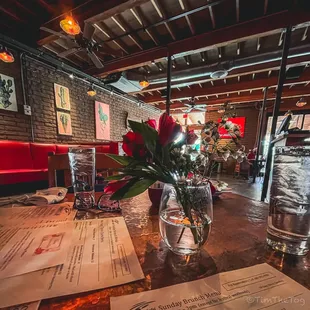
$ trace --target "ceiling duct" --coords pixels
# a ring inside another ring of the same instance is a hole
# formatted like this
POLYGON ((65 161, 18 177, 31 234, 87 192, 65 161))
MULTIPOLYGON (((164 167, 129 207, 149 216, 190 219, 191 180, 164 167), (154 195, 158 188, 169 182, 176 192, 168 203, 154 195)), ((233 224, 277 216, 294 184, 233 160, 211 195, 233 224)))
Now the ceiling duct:
POLYGON ((142 90, 144 88, 140 85, 138 80, 128 80, 126 72, 121 73, 117 72, 110 75, 106 78, 104 80, 105 85, 109 85, 114 87, 126 93, 133 92, 137 92, 142 90))

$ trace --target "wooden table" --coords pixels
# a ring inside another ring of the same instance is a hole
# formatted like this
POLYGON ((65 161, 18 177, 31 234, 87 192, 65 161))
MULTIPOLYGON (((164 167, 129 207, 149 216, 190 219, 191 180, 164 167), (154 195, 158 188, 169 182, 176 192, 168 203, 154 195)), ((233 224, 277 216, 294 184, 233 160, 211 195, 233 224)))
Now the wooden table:
MULTIPOLYGON (((303 257, 297 257, 275 252, 267 246, 265 241, 268 211, 268 205, 235 194, 225 193, 214 203, 214 221, 211 234, 208 242, 203 249, 199 268, 192 268, 192 264, 187 268, 172 268, 176 258, 167 248, 161 240, 158 222, 158 209, 150 207, 150 202, 146 193, 122 203, 123 213, 138 257, 145 275, 145 279, 116 287, 51 299, 42 301, 40 309, 110 309, 109 302, 109 297, 135 293, 171 285, 212 275, 216 273, 232 270, 266 262, 308 288, 310 288, 309 278, 310 266, 310 255, 303 257)), ((72 201, 72 195, 67 198, 72 201)))

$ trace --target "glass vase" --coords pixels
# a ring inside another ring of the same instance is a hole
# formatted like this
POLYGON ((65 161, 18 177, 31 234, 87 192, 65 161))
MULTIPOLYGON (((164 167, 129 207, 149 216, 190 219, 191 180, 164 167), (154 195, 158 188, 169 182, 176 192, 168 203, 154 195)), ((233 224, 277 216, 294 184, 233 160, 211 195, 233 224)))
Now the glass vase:
POLYGON ((197 254, 202 246, 206 243, 211 231, 211 226, 213 219, 213 207, 211 190, 209 184, 194 186, 182 185, 174 187, 174 186, 167 184, 164 187, 159 212, 160 218, 159 220, 161 236, 164 241, 170 250, 179 255, 190 255, 197 254))

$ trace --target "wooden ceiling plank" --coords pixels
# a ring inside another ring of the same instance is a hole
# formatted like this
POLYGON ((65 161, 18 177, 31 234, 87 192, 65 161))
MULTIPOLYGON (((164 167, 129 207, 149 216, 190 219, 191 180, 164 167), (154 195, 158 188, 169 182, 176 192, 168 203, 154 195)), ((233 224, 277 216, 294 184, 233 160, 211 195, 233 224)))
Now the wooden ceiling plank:
POLYGON ((15 14, 5 8, 1 6, 0 7, 0 11, 4 12, 7 15, 14 20, 18 22, 25 23, 25 21, 20 18, 15 14))
POLYGON ((290 13, 286 11, 266 16, 249 21, 240 23, 235 25, 194 36, 190 38, 177 41, 161 47, 145 50, 142 58, 140 53, 133 54, 128 57, 106 63, 105 68, 91 72, 92 74, 101 75, 106 75, 113 72, 121 71, 132 68, 138 67, 144 62, 165 57, 169 50, 169 54, 173 55, 181 53, 195 53, 209 46, 213 46, 226 45, 250 38, 256 37, 263 34, 268 35, 278 33, 280 29, 284 28, 289 24, 296 25, 310 20, 310 12, 306 12, 306 11, 290 13))
MULTIPOLYGON (((111 17, 117 25, 125 32, 132 32, 133 29, 131 27, 124 19, 121 15, 118 15, 118 16, 111 17)), ((140 50, 142 50, 144 49, 140 42, 141 41, 136 34, 131 34, 127 36, 137 45, 140 50)))
POLYGON ((210 5, 209 10, 210 16, 213 28, 214 30, 216 27, 216 23, 214 14, 213 9, 212 5, 211 7, 210 5))
MULTIPOLYGON (((185 15, 185 18, 192 34, 193 36, 196 33, 195 28, 192 21, 191 17, 187 15, 186 17, 185 15)), ((190 10, 187 0, 178 0, 182 10, 184 11, 188 11, 190 10)))
MULTIPOLYGON (((277 85, 278 81, 278 77, 272 77, 270 78, 265 78, 254 80, 249 81, 241 82, 237 84, 231 84, 223 86, 222 85, 218 86, 213 85, 213 87, 204 88, 202 89, 188 90, 186 89, 180 92, 179 92, 172 88, 171 97, 172 99, 189 98, 195 96, 213 95, 217 95, 224 94, 237 91, 243 91, 260 88, 268 86, 273 86, 277 85)), ((290 85, 294 84, 295 85, 310 81, 310 71, 305 71, 300 78, 292 80, 287 80, 283 85, 290 85)), ((158 102, 162 100, 161 96, 156 95, 151 98, 146 98, 145 102, 150 103, 154 103, 158 102)))
MULTIPOLYGON (((143 27, 146 28, 150 23, 146 16, 145 15, 142 11, 140 7, 137 7, 130 10, 134 13, 135 13, 136 18, 138 18, 141 20, 142 24, 143 27)), ((144 29, 146 30, 145 31, 155 44, 156 46, 160 45, 160 43, 158 39, 156 34, 154 33, 156 32, 151 29, 144 29)))
POLYGON ((48 12, 53 14, 57 13, 57 10, 52 6, 50 4, 43 0, 36 0, 40 5, 41 7, 45 8, 48 12))
MULTIPOLYGON (((161 19, 167 19, 167 15, 158 0, 151 0, 151 2, 158 14, 161 19)), ((167 21, 164 24, 166 28, 173 40, 177 40, 176 39, 175 35, 167 21)))
POLYGON ((268 8, 268 2, 270 1, 266 0, 264 2, 264 15, 266 15, 268 8))
POLYGON ((240 0, 236 0, 236 20, 238 24, 240 21, 240 0))

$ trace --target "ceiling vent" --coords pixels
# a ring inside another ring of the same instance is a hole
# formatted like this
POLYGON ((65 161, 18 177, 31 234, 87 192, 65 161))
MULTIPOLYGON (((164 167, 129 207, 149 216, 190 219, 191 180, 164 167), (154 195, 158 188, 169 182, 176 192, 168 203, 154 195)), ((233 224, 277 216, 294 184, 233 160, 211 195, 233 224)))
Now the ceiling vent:
POLYGON ((218 70, 211 73, 210 76, 213 79, 219 79, 224 78, 228 75, 228 71, 224 69, 220 69, 222 70, 218 70))
POLYGON ((122 74, 118 73, 119 74, 112 74, 107 77, 104 81, 105 85, 110 85, 126 93, 134 92, 138 92, 142 90, 143 88, 139 83, 139 81, 136 81, 127 79, 126 75, 127 74, 123 73, 122 74))

